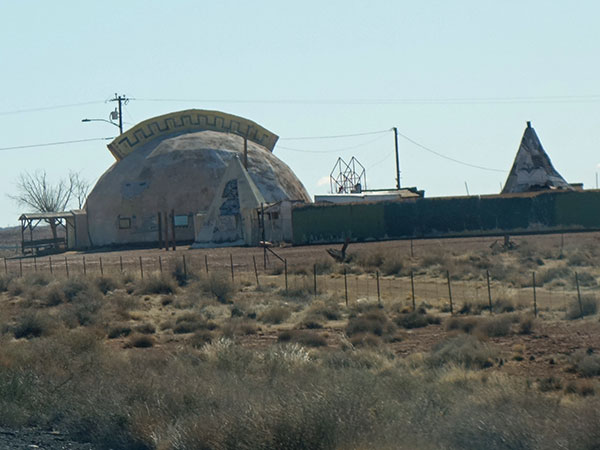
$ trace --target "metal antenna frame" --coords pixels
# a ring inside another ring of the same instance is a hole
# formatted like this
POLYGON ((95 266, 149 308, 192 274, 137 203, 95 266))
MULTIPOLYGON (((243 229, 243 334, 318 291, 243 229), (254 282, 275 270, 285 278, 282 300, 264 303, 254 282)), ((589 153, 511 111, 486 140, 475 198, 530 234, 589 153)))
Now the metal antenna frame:
POLYGON ((342 194, 343 193, 358 193, 367 188, 366 179, 366 171, 363 165, 353 156, 347 164, 340 156, 334 166, 330 174, 330 188, 332 193, 342 194))

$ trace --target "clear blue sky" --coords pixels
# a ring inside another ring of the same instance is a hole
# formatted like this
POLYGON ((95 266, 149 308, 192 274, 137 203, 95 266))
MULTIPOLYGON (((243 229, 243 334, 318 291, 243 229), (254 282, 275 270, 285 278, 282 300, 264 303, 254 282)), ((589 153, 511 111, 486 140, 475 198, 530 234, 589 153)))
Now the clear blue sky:
MULTIPOLYGON (((133 98, 123 114, 127 127, 152 116, 188 108, 216 109, 250 118, 282 137, 274 152, 296 172, 311 194, 326 193, 330 185, 322 183, 338 158, 356 156, 367 169, 368 188, 393 187, 395 174, 392 133, 331 140, 284 140, 291 137, 333 135, 385 130, 395 126, 408 137, 433 150, 471 164, 509 171, 527 120, 531 120, 556 169, 570 182, 581 182, 593 189, 600 159, 600 86, 600 43, 597 20, 600 15, 600 3, 593 1, 563 2, 533 1, 280 1, 105 1, 97 2, 65 1, 5 1, 0 4, 0 51, 2 91, 0 98, 0 147, 114 136, 117 129, 106 123, 81 123, 82 117, 107 118, 115 103, 103 103, 117 92, 133 98), (15 111, 87 102, 91 104, 29 112, 15 111), (152 101, 148 99, 178 99, 191 101, 152 101)), ((102 140, 85 143, 0 151, 0 226, 15 225, 21 209, 8 197, 20 172, 44 169, 55 181, 73 169, 94 182, 114 161, 102 140)), ((428 196, 464 194, 466 180, 471 194, 498 193, 508 174, 466 167, 436 156, 400 138, 402 185, 423 188, 428 196)))

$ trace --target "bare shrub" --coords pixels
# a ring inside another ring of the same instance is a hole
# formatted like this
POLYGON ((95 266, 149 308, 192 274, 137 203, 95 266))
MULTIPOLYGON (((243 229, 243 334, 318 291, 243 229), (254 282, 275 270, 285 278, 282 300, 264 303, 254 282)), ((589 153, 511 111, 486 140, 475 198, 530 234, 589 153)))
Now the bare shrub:
POLYGON ((213 322, 207 321, 201 314, 193 312, 188 312, 181 315, 177 317, 173 331, 174 333, 179 334, 191 333, 201 329, 214 330, 218 326, 213 322))
POLYGON ((284 322, 290 318, 292 312, 289 307, 284 306, 276 305, 272 306, 264 311, 259 315, 259 320, 265 323, 274 324, 280 324, 284 322))
POLYGON ((568 308, 565 314, 565 318, 569 320, 573 320, 586 316, 593 315, 597 313, 598 306, 598 302, 595 296, 589 295, 585 295, 581 297, 581 307, 578 298, 573 299, 569 304, 568 308))
POLYGON ((420 328, 425 327, 431 324, 441 324, 441 319, 435 316, 423 313, 419 311, 415 311, 405 314, 401 314, 394 319, 395 323, 399 326, 407 329, 420 328))
POLYGON ((491 317, 482 318, 476 326, 475 332, 484 336, 491 337, 499 337, 506 336, 510 334, 513 321, 513 317, 509 315, 500 315, 491 317))
POLYGON ((128 345, 137 348, 148 348, 153 346, 155 342, 152 337, 144 334, 137 334, 131 336, 128 341, 128 345))
POLYGON ((397 276, 403 273, 404 266, 403 261, 399 257, 387 256, 384 260, 380 267, 383 275, 392 276, 392 275, 397 276))
POLYGON ((288 290, 282 289, 278 292, 281 297, 297 301, 305 301, 313 297, 314 293, 309 287, 305 286, 302 287, 288 288, 288 290))
POLYGON ((320 334, 316 332, 312 331, 302 330, 285 330, 280 332, 278 338, 278 342, 295 342, 301 345, 308 347, 322 347, 327 346, 327 342, 325 338, 320 334))
POLYGON ((340 308, 338 304, 332 301, 315 301, 307 308, 306 312, 307 316, 319 316, 324 319, 329 320, 340 320, 342 315, 340 308))
POLYGON ((102 276, 95 279, 94 281, 98 289, 105 295, 109 292, 121 287, 121 284, 118 279, 111 277, 106 276, 102 276))
POLYGON ((547 392, 558 391, 563 389, 563 383, 561 379, 557 377, 553 376, 542 378, 538 380, 538 389, 542 392, 547 392))
POLYGON ((359 334, 370 334, 381 337, 384 336, 391 336, 395 333, 396 329, 395 325, 392 323, 384 312, 380 310, 374 309, 350 318, 345 330, 347 336, 352 337, 359 334))
POLYGON ((532 333, 536 323, 534 316, 530 315, 523 315, 519 317, 518 329, 518 333, 522 335, 527 335, 532 333))
POLYGON ((126 324, 115 324, 110 327, 108 331, 107 336, 109 339, 113 339, 121 337, 125 337, 130 335, 132 331, 131 327, 126 324))
POLYGON ((224 324, 221 328, 222 333, 225 337, 232 338, 236 336, 245 336, 257 334, 258 328, 255 321, 247 318, 237 317, 239 318, 233 318, 224 324))
POLYGON ((457 312, 459 314, 464 314, 466 315, 471 314, 476 315, 480 315, 482 311, 489 308, 489 306, 482 302, 466 301, 457 312))
POLYGON ((13 329, 13 333, 16 339, 26 338, 28 339, 41 337, 49 334, 54 326, 51 320, 45 315, 39 312, 28 312, 19 317, 13 329))
POLYGON ((0 275, 0 292, 4 292, 8 291, 10 282, 14 278, 10 275, 0 275))
POLYGON ((134 327, 134 329, 137 333, 144 334, 153 334, 157 331, 154 325, 150 323, 144 323, 134 327))
POLYGON ((73 277, 65 280, 62 287, 64 295, 67 301, 73 301, 75 297, 81 294, 84 295, 93 295, 94 290, 98 290, 87 279, 79 277, 73 277))
POLYGON ((452 331, 457 330, 469 334, 473 332, 477 326, 480 320, 479 318, 469 317, 452 317, 445 320, 446 328, 448 331, 452 331))
POLYGON ((156 275, 151 275, 139 281, 138 286, 136 292, 139 294, 173 294, 176 290, 174 282, 171 278, 163 275, 158 276, 156 275))
POLYGON ((600 375, 600 355, 596 354, 590 349, 586 350, 579 350, 570 356, 571 369, 584 377, 592 377, 600 375))
POLYGON ((448 364, 454 364, 462 366, 469 369, 477 369, 486 368, 492 366, 494 359, 497 355, 497 351, 487 344, 483 342, 473 335, 461 334, 444 341, 435 346, 433 350, 427 359, 427 363, 434 368, 448 364))
POLYGON ((231 302, 235 292, 233 284, 229 278, 222 274, 210 274, 207 278, 203 278, 199 283, 200 288, 205 292, 214 295, 219 302, 223 303, 227 303, 231 302))

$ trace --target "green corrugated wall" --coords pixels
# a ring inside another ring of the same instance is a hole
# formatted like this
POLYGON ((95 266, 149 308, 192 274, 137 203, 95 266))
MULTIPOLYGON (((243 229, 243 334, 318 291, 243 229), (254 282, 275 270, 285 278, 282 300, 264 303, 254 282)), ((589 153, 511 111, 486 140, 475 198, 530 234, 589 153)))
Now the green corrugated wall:
POLYGON ((468 197, 419 199, 402 201, 336 205, 332 204, 316 204, 300 206, 292 209, 294 244, 305 244, 323 242, 339 242, 348 237, 355 241, 360 241, 428 237, 491 235, 506 232, 520 233, 562 231, 600 230, 600 191, 584 191, 580 192, 554 192, 509 196, 468 197))

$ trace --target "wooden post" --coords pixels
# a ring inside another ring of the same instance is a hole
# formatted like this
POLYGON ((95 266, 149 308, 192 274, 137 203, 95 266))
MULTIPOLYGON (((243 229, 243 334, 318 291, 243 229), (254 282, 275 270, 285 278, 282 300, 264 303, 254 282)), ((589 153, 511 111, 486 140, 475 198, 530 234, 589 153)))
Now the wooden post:
POLYGON ((313 266, 313 272, 314 290, 314 295, 316 298, 317 294, 317 268, 315 263, 313 266))
POLYGON ((286 295, 288 292, 288 276, 287 263, 287 259, 284 259, 284 269, 285 283, 285 287, 286 295))
POLYGON ((451 286, 451 280, 450 276, 449 271, 447 271, 447 275, 448 291, 450 306, 450 310, 452 316, 453 314, 453 300, 451 286))
POLYGON ((53 274, 52 259, 51 255, 50 257, 49 255, 49 270, 51 274, 53 274))
POLYGON ((85 256, 83 256, 82 259, 83 263, 83 267, 84 275, 87 275, 87 271, 86 264, 85 256))
POLYGON ((348 307, 348 296, 347 277, 347 271, 345 267, 344 268, 344 279, 345 295, 345 299, 346 307, 348 307))
POLYGON ((65 255, 64 261, 65 259, 65 265, 66 275, 68 279, 69 277, 69 273, 68 260, 66 256, 65 255))
POLYGON ((207 275, 209 273, 209 269, 208 260, 207 254, 205 254, 205 266, 207 275))
POLYGON ((99 261, 101 276, 105 275, 104 274, 103 269, 102 257, 99 257, 99 261))
POLYGON ((172 250, 175 251, 176 249, 176 243, 175 224, 175 218, 174 209, 171 210, 171 214, 172 242, 172 250))
POLYGON ((379 271, 376 271, 376 275, 377 291, 378 303, 381 307, 381 303, 380 286, 379 271))
POLYGON ((231 274, 232 282, 234 282, 234 271, 233 258, 231 252, 230 254, 230 258, 231 274))
POLYGON ((492 304, 491 287, 490 283, 490 279, 489 270, 486 270, 487 287, 488 293, 488 297, 490 313, 491 314, 493 313, 492 304))
POLYGON ((580 316, 582 320, 584 316, 584 314, 583 309, 579 283, 578 276, 577 272, 575 272, 575 276, 577 292, 578 301, 580 309, 580 316))
POLYGON ((259 279, 257 269, 256 259, 254 255, 253 256, 253 262, 255 275, 256 281, 257 286, 259 286, 259 279))
POLYGON ((122 274, 123 270, 123 262, 122 255, 119 256, 120 266, 120 271, 122 274))
POLYGON ((37 272, 37 258, 38 257, 34 256, 34 271, 37 272))
POLYGON ((162 217, 160 212, 157 213, 158 221, 157 219, 158 225, 158 243, 159 249, 162 249, 163 248, 162 237, 162 217))
POLYGON ((5 274, 8 274, 7 261, 5 256, 4 258, 4 262, 5 274))
POLYGON ((19 272, 21 278, 23 276, 22 259, 23 258, 19 258, 19 272))
POLYGON ((182 255, 183 265, 184 275, 187 279, 187 267, 185 254, 182 255))
POLYGON ((159 267, 159 269, 161 274, 163 273, 162 260, 162 258, 160 254, 158 257, 159 267))
POLYGON ((142 258, 140 255, 139 259, 139 263, 140 269, 141 277, 142 281, 144 278, 143 265, 142 258))
POLYGON ((168 232, 170 220, 169 222, 168 217, 167 211, 163 213, 164 221, 164 247, 167 252, 169 249, 169 236, 168 232))
POLYGON ((410 273, 411 285, 412 301, 413 311, 416 311, 415 291, 414 288, 414 274, 412 270, 411 271, 410 273))
POLYGON ((533 290, 534 310, 534 316, 537 317, 538 313, 537 309, 537 305, 536 286, 536 281, 535 272, 532 272, 533 290))

